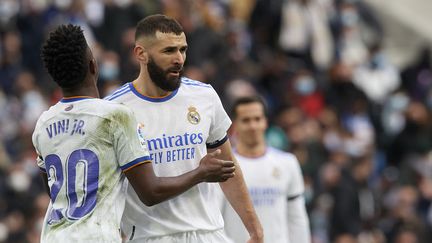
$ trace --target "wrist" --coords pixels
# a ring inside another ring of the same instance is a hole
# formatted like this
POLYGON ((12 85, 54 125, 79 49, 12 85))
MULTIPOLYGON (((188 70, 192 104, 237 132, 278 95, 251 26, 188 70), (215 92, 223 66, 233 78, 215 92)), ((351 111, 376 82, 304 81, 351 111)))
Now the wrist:
POLYGON ((193 179, 194 184, 198 184, 204 182, 205 182, 205 175, 201 169, 199 168, 201 167, 197 167, 197 168, 191 171, 193 179))
POLYGON ((263 239, 264 235, 263 228, 262 229, 261 225, 257 225, 251 232, 249 232, 250 237, 254 239, 263 239))

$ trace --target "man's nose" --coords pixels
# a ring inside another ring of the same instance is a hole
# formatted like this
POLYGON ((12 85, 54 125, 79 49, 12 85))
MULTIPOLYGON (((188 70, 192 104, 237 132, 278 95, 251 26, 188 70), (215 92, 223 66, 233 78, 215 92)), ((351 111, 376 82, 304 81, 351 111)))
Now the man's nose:
POLYGON ((183 53, 179 51, 177 51, 175 56, 174 63, 177 64, 183 65, 185 60, 185 57, 183 53))

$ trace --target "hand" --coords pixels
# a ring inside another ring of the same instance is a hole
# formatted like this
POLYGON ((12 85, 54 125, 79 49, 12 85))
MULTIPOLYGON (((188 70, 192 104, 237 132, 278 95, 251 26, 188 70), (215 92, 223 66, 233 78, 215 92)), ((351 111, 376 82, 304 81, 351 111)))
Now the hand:
POLYGON ((233 161, 229 161, 217 159, 216 157, 221 154, 221 150, 217 149, 215 152, 209 153, 201 159, 199 167, 197 169, 203 177, 203 181, 208 182, 223 182, 227 180, 235 175, 234 170, 235 172, 235 165, 233 161))

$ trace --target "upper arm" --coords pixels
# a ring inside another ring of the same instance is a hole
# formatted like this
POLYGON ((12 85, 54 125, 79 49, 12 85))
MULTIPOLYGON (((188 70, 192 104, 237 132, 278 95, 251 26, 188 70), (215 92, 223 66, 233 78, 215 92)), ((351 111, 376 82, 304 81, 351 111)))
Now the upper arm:
POLYGON ((157 182, 157 178, 152 167, 152 163, 150 161, 146 161, 138 166, 133 167, 124 171, 124 175, 125 174, 129 182, 135 191, 142 201, 148 199, 151 194, 153 186, 157 182))
POLYGON ((304 191, 304 182, 302 173, 299 162, 298 161, 296 157, 292 155, 291 161, 287 161, 290 162, 288 170, 290 173, 290 179, 288 187, 288 199, 292 198, 296 198, 298 196, 302 195, 304 191))
POLYGON ((232 151, 231 144, 227 136, 223 139, 224 142, 215 147, 210 148, 210 147, 207 148, 207 152, 212 152, 218 149, 222 150, 221 151, 221 153, 218 157, 218 159, 234 161, 236 164, 235 158, 232 151))
POLYGON ((113 134, 112 141, 119 167, 124 171, 128 170, 137 166, 147 161, 151 160, 149 152, 147 149, 145 137, 144 139, 141 128, 130 109, 120 109, 117 114, 112 120, 112 125, 110 126, 113 130, 113 134))

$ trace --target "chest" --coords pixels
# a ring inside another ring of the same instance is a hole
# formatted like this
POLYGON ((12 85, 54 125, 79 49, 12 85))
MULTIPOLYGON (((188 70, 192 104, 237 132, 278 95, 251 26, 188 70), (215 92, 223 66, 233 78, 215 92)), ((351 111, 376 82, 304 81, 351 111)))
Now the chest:
POLYGON ((263 161, 262 163, 248 162, 240 162, 245 181, 249 187, 263 188, 266 187, 279 188, 277 189, 285 192, 289 184, 290 178, 287 169, 283 166, 277 164, 271 163, 267 163, 270 161, 263 161))
POLYGON ((272 207, 284 201, 288 193, 290 180, 290 176, 287 170, 287 168, 277 163, 272 163, 273 161, 267 158, 262 161, 240 161, 240 163, 249 192, 254 205, 258 207, 272 207))
MULTIPOLYGON (((195 143, 195 137, 199 137, 205 141, 208 136, 212 121, 213 111, 211 104, 201 102, 185 97, 178 97, 178 99, 170 100, 166 102, 156 103, 141 101, 137 101, 133 107, 137 107, 134 110, 138 123, 142 125, 142 131, 146 139, 164 138, 183 136, 189 138, 191 143, 195 143)), ((173 142, 173 138, 171 138, 171 142, 173 142)))

